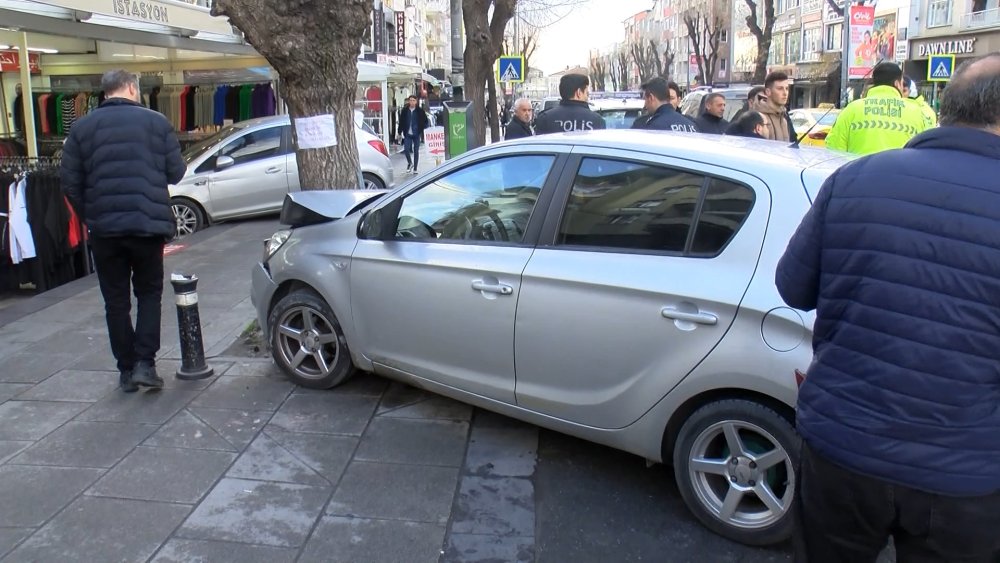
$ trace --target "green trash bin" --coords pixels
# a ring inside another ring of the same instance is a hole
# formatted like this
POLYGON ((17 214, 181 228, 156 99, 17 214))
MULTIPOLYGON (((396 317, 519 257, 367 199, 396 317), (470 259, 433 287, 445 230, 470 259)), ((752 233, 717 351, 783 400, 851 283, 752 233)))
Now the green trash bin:
POLYGON ((469 150, 467 119, 468 113, 471 103, 467 101, 450 101, 444 103, 444 120, 446 129, 445 140, 445 150, 447 159, 460 155, 469 150))

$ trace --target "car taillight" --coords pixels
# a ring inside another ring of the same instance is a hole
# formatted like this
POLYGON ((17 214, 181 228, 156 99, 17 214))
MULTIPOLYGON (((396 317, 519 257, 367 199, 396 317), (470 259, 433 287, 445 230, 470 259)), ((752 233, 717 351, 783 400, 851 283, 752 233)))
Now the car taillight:
POLYGON ((816 140, 825 140, 828 134, 828 131, 819 131, 808 134, 810 138, 816 140))
POLYGON ((385 145, 381 140, 369 140, 368 144, 378 151, 388 157, 389 154, 385 145))
POLYGON ((801 386, 804 381, 806 377, 806 374, 801 371, 797 369, 794 372, 796 382, 797 386, 801 386))

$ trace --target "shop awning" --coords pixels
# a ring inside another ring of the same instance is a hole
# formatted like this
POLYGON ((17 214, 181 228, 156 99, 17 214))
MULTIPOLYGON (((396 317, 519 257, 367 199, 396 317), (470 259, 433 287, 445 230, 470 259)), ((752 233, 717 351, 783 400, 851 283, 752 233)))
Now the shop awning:
POLYGON ((362 60, 357 60, 358 78, 358 82, 381 82, 387 80, 390 75, 390 69, 387 65, 383 65, 362 60))

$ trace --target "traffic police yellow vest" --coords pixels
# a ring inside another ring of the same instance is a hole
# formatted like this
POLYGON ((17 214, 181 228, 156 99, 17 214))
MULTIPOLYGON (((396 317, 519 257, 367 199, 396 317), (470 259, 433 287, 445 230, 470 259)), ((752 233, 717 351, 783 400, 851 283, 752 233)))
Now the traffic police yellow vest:
POLYGON ((915 104, 908 104, 894 86, 875 86, 870 89, 865 98, 852 102, 841 112, 826 139, 826 146, 831 149, 863 155, 902 147, 913 137, 929 127, 922 112, 915 104))

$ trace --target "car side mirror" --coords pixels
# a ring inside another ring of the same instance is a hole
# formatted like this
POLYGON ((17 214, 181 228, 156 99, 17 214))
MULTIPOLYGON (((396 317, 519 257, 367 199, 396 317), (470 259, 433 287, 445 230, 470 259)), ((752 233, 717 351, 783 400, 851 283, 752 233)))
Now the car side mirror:
POLYGON ((383 240, 384 222, 385 213, 383 208, 379 208, 367 213, 362 220, 359 231, 359 238, 370 240, 383 240))
POLYGON ((216 160, 215 170, 218 171, 224 170, 235 165, 235 161, 232 157, 228 156, 218 156, 216 160))

